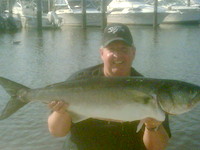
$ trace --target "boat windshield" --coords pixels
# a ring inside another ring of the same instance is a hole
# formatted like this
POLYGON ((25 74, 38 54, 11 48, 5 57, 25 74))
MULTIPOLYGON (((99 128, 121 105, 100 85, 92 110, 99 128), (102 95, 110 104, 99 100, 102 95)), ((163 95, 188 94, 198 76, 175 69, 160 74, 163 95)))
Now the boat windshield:
MULTIPOLYGON (((62 6, 66 7, 67 5, 67 7, 72 9, 77 8, 81 8, 81 0, 55 0, 55 4, 54 5, 58 7, 64 7, 62 6)), ((99 9, 100 5, 100 4, 99 0, 86 0, 86 8, 92 8, 99 9)))

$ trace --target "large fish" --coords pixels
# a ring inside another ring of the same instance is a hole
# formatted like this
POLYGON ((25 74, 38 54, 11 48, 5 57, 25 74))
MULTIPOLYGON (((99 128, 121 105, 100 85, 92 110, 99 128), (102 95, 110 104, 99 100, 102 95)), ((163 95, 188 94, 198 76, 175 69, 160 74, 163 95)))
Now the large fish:
POLYGON ((77 122, 91 117, 96 118, 101 118, 128 121, 140 120, 149 117, 162 121, 165 119, 165 113, 172 114, 181 114, 190 110, 200 102, 200 88, 199 86, 175 80, 153 79, 149 78, 121 77, 108 78, 102 77, 81 80, 67 81, 47 86, 43 88, 31 89, 25 86, 4 78, 0 76, 0 85, 9 93, 11 97, 0 117, 1 120, 7 118, 30 101, 40 101, 46 103, 55 100, 62 100, 68 103, 69 105, 68 111, 71 113, 73 122, 77 122))

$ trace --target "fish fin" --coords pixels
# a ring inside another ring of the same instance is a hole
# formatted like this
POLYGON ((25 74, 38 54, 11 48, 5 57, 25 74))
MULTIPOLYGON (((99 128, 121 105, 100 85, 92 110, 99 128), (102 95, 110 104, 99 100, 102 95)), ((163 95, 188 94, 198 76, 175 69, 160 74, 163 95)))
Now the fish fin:
POLYGON ((15 96, 17 92, 21 89, 31 89, 23 85, 10 80, 2 77, 0 77, 0 84, 6 91, 10 96, 15 96))
POLYGON ((20 101, 14 98, 11 98, 5 107, 0 116, 0 120, 6 119, 7 118, 17 111, 19 109, 25 105, 26 103, 27 105, 27 103, 20 101))
POLYGON ((137 127, 136 133, 138 133, 141 129, 144 123, 144 120, 140 120, 140 121, 137 127))
POLYGON ((153 94, 151 95, 153 99, 157 100, 157 95, 155 94, 153 94))
POLYGON ((77 123, 84 120, 85 120, 89 118, 83 115, 81 115, 77 113, 72 111, 68 111, 69 115, 71 116, 72 120, 73 123, 77 123))
POLYGON ((0 78, 0 84, 6 91, 11 97, 9 101, 2 112, 0 116, 0 120, 6 119, 7 118, 17 111, 19 109, 25 105, 26 104, 27 104, 26 102, 22 102, 18 97, 17 99, 17 94, 19 90, 24 89, 26 90, 29 89, 29 88, 25 86, 18 83, 12 81, 8 79, 1 77, 0 78))

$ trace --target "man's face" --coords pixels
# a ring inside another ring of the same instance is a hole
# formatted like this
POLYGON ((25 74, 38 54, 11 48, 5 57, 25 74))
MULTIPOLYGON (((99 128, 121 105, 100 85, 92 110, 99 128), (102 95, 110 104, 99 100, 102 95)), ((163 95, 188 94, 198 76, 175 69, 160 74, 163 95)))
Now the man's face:
POLYGON ((102 61, 103 59, 104 67, 104 72, 105 76, 129 76, 130 74, 131 66, 135 56, 135 48, 126 44, 125 42, 121 41, 115 41, 113 42, 112 42, 108 45, 105 47, 100 49, 101 57, 102 61))

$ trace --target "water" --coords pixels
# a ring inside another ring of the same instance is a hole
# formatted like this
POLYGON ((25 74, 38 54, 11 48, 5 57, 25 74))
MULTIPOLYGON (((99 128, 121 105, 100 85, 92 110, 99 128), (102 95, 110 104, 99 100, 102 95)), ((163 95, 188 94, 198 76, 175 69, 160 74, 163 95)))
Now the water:
MULTIPOLYGON (((42 33, 35 30, 23 30, 16 33, 0 33, 0 76, 2 76, 23 84, 31 88, 35 88, 62 81, 64 80, 77 70, 97 64, 101 62, 98 49, 101 43, 102 29, 93 27, 89 28, 85 31, 77 27, 64 27, 60 30, 44 30, 42 33)), ((134 42, 137 48, 136 57, 133 65, 136 69, 147 77, 175 79, 186 81, 200 85, 200 58, 200 27, 197 25, 186 26, 176 25, 161 25, 159 29, 155 31, 150 27, 130 27, 133 36, 134 42)), ((65 138, 54 138, 49 134, 47 126, 47 118, 50 112, 46 105, 38 102, 36 103, 30 103, 21 109, 8 119, 0 121, 0 150, 61 150, 62 145, 65 138)), ((190 112, 179 116, 170 116, 170 123, 172 134, 168 150, 200 150, 200 144, 199 142, 200 138, 200 106, 198 106, 190 112)), ((9 98, 9 96, 0 86, 0 112, 9 98)))

